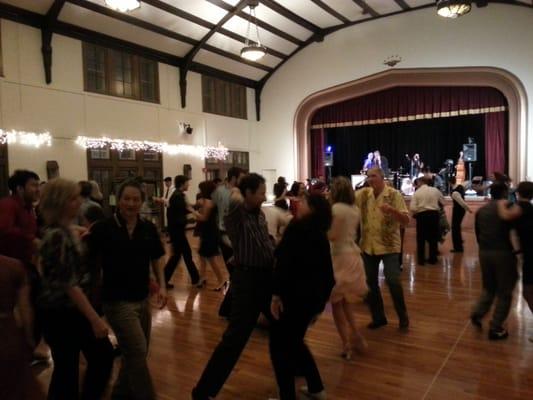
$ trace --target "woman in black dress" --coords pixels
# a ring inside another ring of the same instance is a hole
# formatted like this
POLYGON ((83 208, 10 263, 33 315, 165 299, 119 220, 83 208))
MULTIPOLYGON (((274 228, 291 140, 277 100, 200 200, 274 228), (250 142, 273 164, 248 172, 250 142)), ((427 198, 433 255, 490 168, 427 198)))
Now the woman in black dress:
POLYGON ((322 195, 312 194, 302 198, 297 215, 288 226, 276 250, 276 267, 274 271, 274 287, 271 306, 271 311, 274 318, 270 333, 270 353, 279 389, 280 400, 296 400, 295 385, 296 365, 306 378, 307 386, 303 390, 308 397, 316 399, 325 399, 326 395, 318 369, 312 355, 304 341, 305 334, 309 325, 323 310, 330 297, 331 291, 335 283, 329 243, 327 233, 331 225, 332 215, 330 204, 322 195))
POLYGON ((219 235, 217 221, 217 210, 215 204, 210 197, 216 188, 216 184, 212 181, 204 181, 199 184, 200 198, 197 203, 200 207, 199 212, 192 209, 190 210, 195 216, 197 221, 201 224, 199 229, 200 241, 199 256, 200 254, 200 279, 197 287, 202 288, 206 283, 206 264, 209 263, 217 279, 217 285, 213 290, 218 291, 222 290, 228 283, 223 276, 222 271, 224 267, 219 246, 219 235))

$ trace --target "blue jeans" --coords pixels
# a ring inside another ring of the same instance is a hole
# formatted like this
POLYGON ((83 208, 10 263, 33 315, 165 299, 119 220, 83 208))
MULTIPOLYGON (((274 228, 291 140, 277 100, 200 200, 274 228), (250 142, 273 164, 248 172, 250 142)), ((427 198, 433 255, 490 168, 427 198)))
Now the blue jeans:
POLYGON ((378 281, 379 273, 379 265, 382 260, 384 264, 384 273, 386 282, 389 288, 390 293, 393 300, 395 309, 401 322, 408 318, 400 276, 401 272, 398 253, 393 253, 381 255, 371 255, 364 253, 362 255, 364 262, 368 288, 369 292, 367 299, 370 309, 373 321, 378 322, 386 321, 383 303, 378 281))

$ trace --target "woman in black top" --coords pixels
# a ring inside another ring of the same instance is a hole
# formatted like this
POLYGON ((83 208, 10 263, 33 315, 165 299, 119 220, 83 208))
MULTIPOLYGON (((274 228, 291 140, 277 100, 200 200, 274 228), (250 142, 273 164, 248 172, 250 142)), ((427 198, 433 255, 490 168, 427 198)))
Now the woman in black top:
POLYGON ((115 215, 94 225, 90 236, 91 248, 95 250, 101 261, 103 286, 102 295, 104 312, 115 334, 123 356, 121 369, 113 391, 113 398, 136 400, 152 400, 156 397, 146 361, 151 329, 151 307, 149 302, 150 266, 159 283, 158 302, 161 309, 166 303, 166 294, 165 281, 161 262, 164 251, 157 228, 151 222, 141 219, 139 214, 144 198, 144 194, 139 183, 134 180, 123 182, 118 191, 118 209, 115 215))
POLYGON ((71 400, 79 398, 78 382, 79 368, 79 354, 82 350, 88 363, 81 399, 101 399, 111 373, 113 358, 112 346, 108 338, 108 327, 92 306, 88 298, 90 275, 80 248, 80 243, 71 223, 78 215, 81 202, 79 187, 76 183, 59 178, 48 182, 42 192, 40 207, 46 225, 40 251, 42 274, 42 289, 38 301, 39 313, 44 337, 51 349, 54 367, 47 399, 60 399, 71 400))
POLYGON ((304 341, 305 334, 310 323, 323 311, 335 283, 334 279, 330 247, 327 235, 332 219, 331 208, 328 202, 323 196, 314 194, 302 199, 297 216, 288 226, 276 250, 276 267, 274 273, 274 287, 271 306, 271 311, 274 318, 270 333, 270 353, 278 385, 281 400, 296 400, 295 383, 296 363, 309 384, 305 390, 315 398, 326 398, 320 375, 313 357, 304 341))
POLYGON ((203 287, 206 283, 206 264, 209 263, 217 279, 217 286, 212 290, 219 291, 228 283, 224 279, 222 272, 223 268, 223 261, 219 247, 219 234, 217 222, 217 209, 215 204, 210 197, 216 188, 214 181, 204 181, 199 184, 200 196, 198 203, 200 206, 200 213, 192 209, 189 210, 195 215, 196 219, 200 225, 200 246, 199 250, 200 260, 200 280, 196 287, 203 287))

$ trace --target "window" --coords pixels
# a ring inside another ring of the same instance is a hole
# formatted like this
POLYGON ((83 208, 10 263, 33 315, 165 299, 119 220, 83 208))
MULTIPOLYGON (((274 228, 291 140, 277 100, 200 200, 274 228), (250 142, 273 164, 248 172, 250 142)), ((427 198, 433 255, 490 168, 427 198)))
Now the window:
POLYGON ((212 77, 203 75, 202 80, 203 112, 217 114, 236 118, 247 119, 246 89, 244 86, 212 77))
POLYGON ((83 42, 84 74, 86 91, 158 103, 159 99, 157 62, 146 59, 142 57, 122 52, 83 42))

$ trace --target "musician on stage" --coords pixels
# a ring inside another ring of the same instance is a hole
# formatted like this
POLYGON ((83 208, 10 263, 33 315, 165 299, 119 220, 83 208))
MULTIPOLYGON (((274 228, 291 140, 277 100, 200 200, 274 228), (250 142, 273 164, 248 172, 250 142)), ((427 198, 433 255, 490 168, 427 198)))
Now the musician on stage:
POLYGON ((418 178, 421 172, 424 165, 423 163, 420 159, 420 155, 417 153, 415 153, 411 161, 411 177, 414 179, 418 178))
POLYGON ((375 150, 377 151, 374 151, 374 167, 382 169, 386 177, 389 175, 389 168, 388 159, 380 154, 379 150, 375 150))
POLYGON ((367 157, 364 162, 362 170, 364 174, 366 171, 374 167, 375 165, 374 154, 375 153, 371 152, 369 153, 368 153, 367 157))

